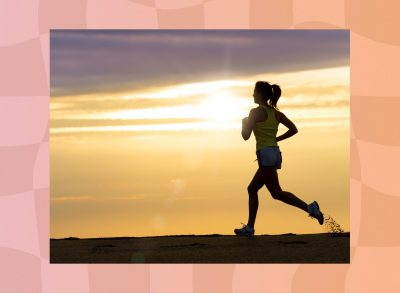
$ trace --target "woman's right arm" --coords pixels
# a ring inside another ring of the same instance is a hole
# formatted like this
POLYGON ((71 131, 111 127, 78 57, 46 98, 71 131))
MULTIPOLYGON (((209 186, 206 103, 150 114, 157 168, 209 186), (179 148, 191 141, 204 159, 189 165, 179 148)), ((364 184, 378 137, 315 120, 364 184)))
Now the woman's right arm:
POLYGON ((279 141, 283 140, 292 136, 298 132, 297 128, 294 123, 281 112, 280 113, 280 122, 285 125, 288 129, 285 133, 277 137, 276 138, 277 141, 279 141))

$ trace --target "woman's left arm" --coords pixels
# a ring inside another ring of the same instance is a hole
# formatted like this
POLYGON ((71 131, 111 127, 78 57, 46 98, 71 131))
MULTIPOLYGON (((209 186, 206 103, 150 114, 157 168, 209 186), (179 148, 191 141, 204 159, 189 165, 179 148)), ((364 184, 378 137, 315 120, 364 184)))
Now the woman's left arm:
POLYGON ((251 134, 256 122, 256 114, 255 109, 251 109, 253 110, 250 110, 249 116, 242 119, 242 131, 241 133, 244 140, 248 140, 250 138, 251 134))

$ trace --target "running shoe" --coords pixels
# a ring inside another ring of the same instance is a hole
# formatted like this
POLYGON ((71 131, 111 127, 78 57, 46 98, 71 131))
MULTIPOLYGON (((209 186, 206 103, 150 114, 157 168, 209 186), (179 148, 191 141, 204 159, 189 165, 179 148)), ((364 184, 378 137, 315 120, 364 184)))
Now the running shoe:
POLYGON ((322 225, 324 222, 324 217, 322 212, 320 211, 318 203, 315 201, 312 202, 312 203, 308 205, 308 212, 310 217, 315 218, 317 219, 320 225, 322 225))
POLYGON ((255 230, 255 229, 250 227, 243 223, 241 224, 243 224, 242 228, 240 228, 234 229, 235 234, 241 236, 254 236, 255 230))

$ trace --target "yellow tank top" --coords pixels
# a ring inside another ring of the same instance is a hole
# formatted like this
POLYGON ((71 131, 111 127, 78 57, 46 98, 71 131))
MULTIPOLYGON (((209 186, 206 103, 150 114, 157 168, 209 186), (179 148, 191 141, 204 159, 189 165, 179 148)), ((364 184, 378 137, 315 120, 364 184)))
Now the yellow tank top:
POLYGON ((275 109, 269 106, 259 105, 267 111, 268 117, 265 121, 257 122, 253 130, 256 140, 256 150, 266 147, 273 146, 278 146, 276 139, 276 135, 278 130, 279 120, 278 122, 275 116, 275 109))

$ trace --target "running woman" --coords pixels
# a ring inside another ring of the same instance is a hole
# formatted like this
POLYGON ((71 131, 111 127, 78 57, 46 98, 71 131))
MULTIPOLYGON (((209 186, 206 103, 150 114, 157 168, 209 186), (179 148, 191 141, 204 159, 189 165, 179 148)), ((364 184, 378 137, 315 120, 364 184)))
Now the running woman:
POLYGON ((278 84, 271 84, 265 81, 257 81, 253 93, 254 103, 258 104, 259 106, 250 110, 249 116, 242 120, 242 136, 244 140, 248 140, 253 132, 256 139, 256 153, 258 164, 258 168, 252 180, 248 186, 249 204, 249 215, 247 224, 242 223, 242 228, 233 229, 236 235, 245 236, 254 236, 255 231, 254 227, 258 206, 258 190, 265 185, 274 199, 279 200, 299 208, 305 211, 309 217, 316 218, 321 226, 324 221, 324 217, 316 200, 308 204, 290 192, 281 190, 278 177, 277 169, 281 169, 282 159, 282 154, 277 142, 289 138, 298 132, 295 124, 282 113, 277 107, 277 103, 281 95, 281 90, 278 84), (284 125, 289 129, 283 135, 276 137, 279 123, 284 125))

